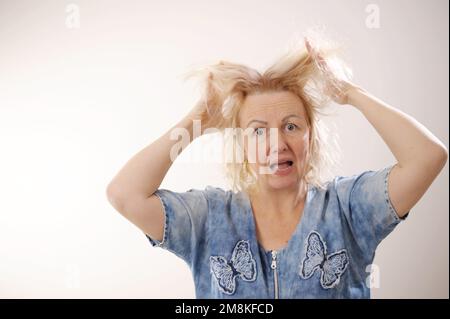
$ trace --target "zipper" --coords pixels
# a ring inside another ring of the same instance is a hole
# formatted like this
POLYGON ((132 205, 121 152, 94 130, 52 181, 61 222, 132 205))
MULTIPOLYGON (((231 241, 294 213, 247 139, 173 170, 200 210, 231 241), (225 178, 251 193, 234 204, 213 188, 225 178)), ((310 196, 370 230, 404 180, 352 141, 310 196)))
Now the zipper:
POLYGON ((272 250, 271 252, 272 254, 272 258, 271 267, 274 273, 274 285, 275 295, 275 299, 278 299, 278 284, 277 265, 277 252, 276 250, 272 250))

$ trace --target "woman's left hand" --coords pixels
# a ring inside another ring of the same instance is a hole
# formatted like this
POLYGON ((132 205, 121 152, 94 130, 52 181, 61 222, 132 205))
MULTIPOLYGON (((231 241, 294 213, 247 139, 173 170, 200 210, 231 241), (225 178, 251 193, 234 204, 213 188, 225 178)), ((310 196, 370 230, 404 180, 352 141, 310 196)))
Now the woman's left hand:
POLYGON ((307 38, 305 38, 305 45, 307 50, 309 54, 316 62, 322 73, 324 73, 324 78, 326 79, 325 88, 325 93, 335 102, 342 105, 344 104, 348 104, 348 94, 351 89, 357 89, 358 87, 352 83, 347 80, 343 79, 336 74, 332 69, 329 64, 326 60, 311 44, 307 38))

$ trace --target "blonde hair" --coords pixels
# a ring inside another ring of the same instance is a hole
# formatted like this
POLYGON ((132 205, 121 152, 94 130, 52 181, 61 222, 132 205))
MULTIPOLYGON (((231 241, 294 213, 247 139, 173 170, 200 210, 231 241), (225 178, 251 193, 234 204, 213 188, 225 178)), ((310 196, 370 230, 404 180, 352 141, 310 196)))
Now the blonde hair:
MULTIPOLYGON (((239 157, 243 150, 242 139, 238 130, 232 130, 233 134, 227 134, 226 128, 239 128, 239 113, 246 97, 251 94, 275 91, 289 91, 300 97, 305 109, 310 130, 310 148, 304 178, 307 183, 323 189, 326 182, 326 173, 331 173, 339 158, 336 135, 331 136, 328 127, 323 124, 322 117, 328 115, 326 108, 332 98, 326 94, 325 81, 330 80, 317 62, 308 52, 303 44, 292 47, 262 73, 245 65, 223 61, 189 72, 185 79, 195 76, 200 77, 202 86, 202 95, 200 101, 206 104, 206 110, 201 124, 219 129, 224 133, 224 147, 226 175, 230 181, 233 191, 252 191, 258 177, 245 160, 239 157)), ((344 70, 349 74, 349 70, 341 60, 336 58, 337 46, 322 46, 319 51, 322 57, 344 70)))

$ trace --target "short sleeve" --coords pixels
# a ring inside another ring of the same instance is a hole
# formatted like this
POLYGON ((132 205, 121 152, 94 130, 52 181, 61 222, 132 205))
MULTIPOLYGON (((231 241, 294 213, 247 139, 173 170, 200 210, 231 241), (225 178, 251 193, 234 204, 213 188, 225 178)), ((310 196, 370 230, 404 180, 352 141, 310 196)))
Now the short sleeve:
POLYGON ((337 185, 338 192, 343 208, 344 215, 355 239, 358 245, 366 252, 372 254, 381 241, 403 220, 406 218, 410 211, 402 218, 399 217, 389 198, 388 189, 388 181, 389 175, 392 169, 396 164, 395 164, 376 171, 366 171, 360 174, 340 179, 337 185))
POLYGON ((206 220, 208 213, 208 204, 205 190, 201 190, 191 189, 186 192, 175 192, 165 189, 159 189, 154 193, 161 201, 163 207, 165 219, 164 226, 164 232, 162 242, 145 235, 154 247, 160 247, 172 252, 184 260, 190 265, 192 264, 192 257, 195 252, 202 244, 205 239, 206 232, 205 230, 206 220))

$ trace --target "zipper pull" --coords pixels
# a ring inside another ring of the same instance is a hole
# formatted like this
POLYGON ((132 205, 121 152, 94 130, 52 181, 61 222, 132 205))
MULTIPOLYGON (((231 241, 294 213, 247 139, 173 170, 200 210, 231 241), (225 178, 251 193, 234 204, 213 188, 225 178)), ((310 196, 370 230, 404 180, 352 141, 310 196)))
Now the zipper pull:
POLYGON ((276 261, 277 251, 273 250, 272 253, 272 258, 271 267, 272 269, 276 269, 277 265, 276 261))
POLYGON ((279 295, 278 288, 278 283, 277 264, 277 252, 276 250, 272 250, 272 258, 271 267, 273 271, 274 275, 274 279, 275 299, 278 299, 278 293, 279 295))

